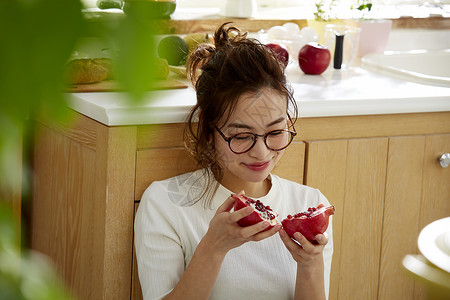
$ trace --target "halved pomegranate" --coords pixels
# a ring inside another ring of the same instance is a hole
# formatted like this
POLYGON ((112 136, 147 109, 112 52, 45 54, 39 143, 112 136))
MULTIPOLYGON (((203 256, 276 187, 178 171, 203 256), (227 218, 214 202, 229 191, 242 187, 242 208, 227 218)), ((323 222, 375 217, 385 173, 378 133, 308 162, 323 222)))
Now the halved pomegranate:
POLYGON ((255 209, 251 214, 239 220, 238 224, 243 227, 249 226, 260 222, 266 220, 270 222, 270 226, 265 230, 269 229, 279 222, 276 218, 279 215, 271 210, 270 206, 266 206, 259 200, 252 199, 244 195, 231 194, 235 201, 234 204, 234 210, 236 211, 247 206, 251 206, 255 209))
POLYGON ((295 232, 300 232, 304 236, 310 241, 314 241, 317 234, 323 234, 326 230, 328 226, 329 222, 329 216, 334 214, 335 210, 335 206, 327 206, 326 208, 324 204, 320 204, 316 207, 308 208, 308 211, 298 213, 294 215, 289 215, 281 222, 286 233, 292 238, 295 232))

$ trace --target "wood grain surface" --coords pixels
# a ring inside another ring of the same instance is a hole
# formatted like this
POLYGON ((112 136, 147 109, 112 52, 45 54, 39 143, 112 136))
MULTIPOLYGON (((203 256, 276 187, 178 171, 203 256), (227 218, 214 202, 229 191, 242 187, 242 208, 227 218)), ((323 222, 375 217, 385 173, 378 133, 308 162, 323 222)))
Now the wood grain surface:
POLYGON ((388 144, 388 138, 375 138, 373 139, 362 139, 350 140, 348 144, 347 157, 345 190, 344 215, 342 230, 340 270, 340 277, 338 299, 375 299, 378 288, 378 276, 380 264, 381 241, 385 177, 386 173, 386 159, 388 144))
POLYGON ((142 195, 145 190, 153 181, 166 179, 175 176, 192 171, 196 169, 196 162, 192 159, 184 148, 178 147, 180 148, 166 148, 141 150, 137 151, 136 169, 136 173, 135 200, 140 200, 142 195))
MULTIPOLYGON (((450 168, 441 168, 437 160, 441 154, 450 151, 450 112, 419 114, 307 118, 298 120, 296 126, 299 133, 274 171, 277 175, 318 188, 337 209, 333 217, 334 253, 331 275, 330 299, 425 299, 424 291, 402 272, 400 259, 406 254, 417 253, 416 243, 419 231, 432 221, 450 215, 450 168)), ((32 213, 32 248, 48 255, 55 262, 58 272, 79 299, 141 299, 133 249, 133 217, 142 193, 152 181, 168 178, 197 168, 183 147, 184 124, 174 124, 108 127, 74 112, 76 121, 52 123, 42 120, 36 126, 34 195, 32 213)))
POLYGON ((298 24, 300 28, 307 26, 307 20, 282 20, 280 19, 276 20, 258 19, 248 18, 250 19, 242 18, 228 18, 220 17, 218 18, 196 20, 164 20, 155 22, 154 27, 156 32, 160 34, 184 34, 200 32, 207 32, 214 33, 219 26, 227 22, 231 22, 233 26, 238 27, 241 31, 256 32, 262 29, 268 29, 273 26, 282 25, 288 22, 292 22, 298 24))
MULTIPOLYGON (((65 92, 74 93, 102 92, 116 92, 125 91, 114 81, 110 80, 106 80, 100 82, 88 84, 70 85, 66 86, 65 92)), ((149 83, 148 90, 158 90, 177 89, 181 89, 189 87, 187 84, 181 81, 172 79, 167 79, 165 80, 156 80, 149 83)))
POLYGON ((293 142, 285 151, 282 158, 278 163, 273 170, 273 173, 283 178, 299 183, 303 183, 304 168, 305 154, 305 142, 293 142))
POLYGON ((103 256, 101 252, 103 248, 100 241, 95 239, 93 233, 101 227, 96 227, 101 221, 95 218, 95 203, 84 201, 92 197, 95 189, 95 175, 92 168, 86 167, 95 165, 96 156, 94 151, 44 126, 38 126, 39 140, 35 149, 35 175, 34 182, 35 186, 32 213, 32 248, 41 252, 51 257, 57 267, 58 272, 77 297, 84 298, 94 298, 101 295, 102 291, 96 287, 102 286, 102 262, 97 255, 103 256), (85 274, 81 278, 79 274, 85 274))
POLYGON ((348 140, 329 140, 327 141, 313 141, 307 143, 307 154, 305 172, 305 185, 317 188, 322 192, 331 204, 335 206, 336 212, 332 217, 333 234, 334 244, 334 251, 331 270, 330 292, 329 299, 338 299, 338 291, 340 276, 341 243, 342 237, 342 226, 344 215, 345 185, 347 157, 348 140))
MULTIPOLYGON (((292 22, 298 24, 300 28, 308 26, 307 20, 291 19, 284 20, 276 19, 231 18, 217 17, 212 17, 208 19, 186 20, 162 20, 154 23, 154 27, 155 33, 162 34, 185 34, 199 32, 214 32, 217 27, 226 22, 231 22, 242 31, 257 32, 262 29, 268 29, 273 26, 282 25, 288 22, 292 22)), ((450 26, 450 18, 437 17, 421 18, 405 17, 394 19, 392 19, 394 29, 416 28, 433 29, 448 29, 450 26)), ((355 21, 353 20, 344 20, 347 21, 355 21)))
POLYGON ((330 299, 376 299, 378 287, 379 257, 380 259, 385 175, 385 164, 387 152, 387 138, 373 138, 369 139, 362 139, 319 141, 308 142, 305 183, 309 185, 320 189, 332 204, 336 206, 336 212, 333 217, 334 251, 331 280, 330 299))
POLYGON ((379 299, 414 299, 414 282, 404 273, 400 262, 407 253, 417 254, 417 238, 419 234, 419 223, 422 189, 423 165, 425 142, 425 136, 412 136, 410 137, 394 137, 389 139, 389 150, 387 164, 386 191, 384 205, 384 213, 379 285, 379 299))

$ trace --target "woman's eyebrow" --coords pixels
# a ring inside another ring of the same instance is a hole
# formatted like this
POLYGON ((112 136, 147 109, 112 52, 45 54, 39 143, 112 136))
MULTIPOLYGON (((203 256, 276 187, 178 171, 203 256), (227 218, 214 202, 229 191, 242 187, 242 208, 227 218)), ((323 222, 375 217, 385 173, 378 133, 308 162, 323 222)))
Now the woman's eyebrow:
POLYGON ((229 128, 238 128, 251 129, 249 130, 253 129, 253 127, 245 124, 237 123, 231 123, 226 126, 229 128))
POLYGON ((283 121, 287 119, 284 117, 279 117, 279 118, 273 121, 266 126, 269 127, 270 127, 277 124, 282 122, 283 121))
MULTIPOLYGON (((226 126, 229 128, 242 128, 251 130, 254 129, 253 127, 246 124, 238 123, 231 123, 226 126)), ((270 127, 279 123, 283 122, 286 118, 284 117, 279 117, 279 118, 267 124, 266 127, 270 127)))

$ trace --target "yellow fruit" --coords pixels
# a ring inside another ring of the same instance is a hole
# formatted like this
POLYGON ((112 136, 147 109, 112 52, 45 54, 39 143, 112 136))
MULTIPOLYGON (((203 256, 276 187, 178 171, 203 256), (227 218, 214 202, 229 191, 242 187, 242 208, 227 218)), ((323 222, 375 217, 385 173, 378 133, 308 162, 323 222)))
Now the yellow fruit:
POLYGON ((184 39, 188 47, 190 53, 197 48, 198 45, 202 43, 206 43, 210 42, 208 33, 192 33, 185 36, 184 39))
POLYGON ((153 71, 152 78, 155 79, 165 79, 168 77, 169 73, 169 65, 166 59, 162 58, 158 58, 156 57, 151 61, 152 65, 152 69, 153 71))

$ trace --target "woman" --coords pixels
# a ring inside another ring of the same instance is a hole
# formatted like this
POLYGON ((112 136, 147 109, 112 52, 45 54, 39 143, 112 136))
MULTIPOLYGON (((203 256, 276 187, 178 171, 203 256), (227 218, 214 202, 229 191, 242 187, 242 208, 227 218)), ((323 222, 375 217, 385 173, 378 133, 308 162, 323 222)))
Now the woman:
POLYGON ((215 32, 214 45, 202 45, 190 57, 187 68, 197 91, 197 102, 188 119, 187 147, 203 169, 161 181, 152 183, 143 195, 135 222, 135 240, 139 274, 144 299, 325 299, 328 294, 332 249, 331 221, 326 234, 316 236, 317 244, 310 243, 299 232, 294 235, 296 242, 289 238, 279 223, 268 230, 269 223, 264 221, 248 227, 240 227, 236 221, 252 213, 252 207, 234 211, 231 193, 245 193, 248 197, 257 198, 277 212, 280 220, 291 214, 306 210, 321 203, 329 204, 325 197, 317 190, 274 176, 271 172, 296 134, 289 112, 296 111, 295 102, 286 81, 283 66, 268 48, 240 33, 238 29, 223 25, 215 32), (192 124, 198 118, 198 128, 192 124))

